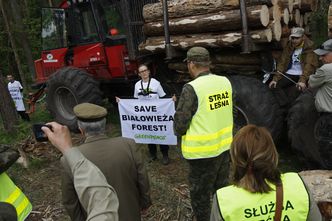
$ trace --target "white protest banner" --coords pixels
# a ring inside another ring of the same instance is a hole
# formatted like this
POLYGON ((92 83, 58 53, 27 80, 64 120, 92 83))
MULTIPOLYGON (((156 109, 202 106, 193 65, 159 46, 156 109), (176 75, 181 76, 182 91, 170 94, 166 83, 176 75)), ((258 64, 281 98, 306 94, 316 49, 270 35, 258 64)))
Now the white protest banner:
POLYGON ((121 123, 122 136, 125 137, 134 139, 137 143, 156 144, 177 145, 177 139, 173 131, 173 127, 175 108, 174 101, 171 99, 120 99, 119 106, 119 112, 121 123))

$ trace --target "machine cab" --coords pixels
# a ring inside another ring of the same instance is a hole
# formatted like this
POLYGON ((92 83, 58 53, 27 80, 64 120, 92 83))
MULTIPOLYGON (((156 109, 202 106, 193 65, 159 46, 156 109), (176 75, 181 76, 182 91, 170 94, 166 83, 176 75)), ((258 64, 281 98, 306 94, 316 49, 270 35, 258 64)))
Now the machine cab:
POLYGON ((125 76, 125 72, 133 72, 134 68, 129 60, 127 48, 127 36, 125 33, 124 23, 121 14, 115 4, 109 4, 104 7, 100 6, 103 1, 92 1, 86 0, 77 1, 72 0, 61 3, 60 8, 42 8, 42 52, 41 59, 35 61, 37 73, 37 82, 41 83, 46 81, 49 76, 59 69, 65 66, 72 66, 84 69, 91 74, 95 78, 108 80, 114 78, 125 76))

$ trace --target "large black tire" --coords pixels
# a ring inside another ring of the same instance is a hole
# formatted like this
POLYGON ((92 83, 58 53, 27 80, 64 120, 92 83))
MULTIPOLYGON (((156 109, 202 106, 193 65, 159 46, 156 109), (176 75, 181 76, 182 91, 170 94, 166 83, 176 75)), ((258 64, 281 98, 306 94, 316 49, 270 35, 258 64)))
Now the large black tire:
POLYGON ((235 96, 235 101, 236 113, 234 116, 235 128, 235 132, 242 127, 248 124, 254 124, 260 126, 266 127, 271 133, 273 138, 276 139, 278 138, 281 132, 283 119, 280 111, 279 106, 273 95, 267 86, 257 79, 249 77, 243 76, 230 76, 228 77, 231 82, 235 96))
POLYGON ((50 112, 56 121, 62 124, 66 125, 72 130, 77 129, 77 121, 73 112, 73 108, 76 104, 87 102, 97 104, 102 104, 102 92, 100 91, 98 82, 96 81, 89 75, 83 70, 77 68, 71 67, 65 67, 57 71, 51 76, 47 82, 47 94, 46 101, 47 107, 50 112))
POLYGON ((309 169, 317 169, 321 168, 332 169, 332 159, 331 150, 328 148, 326 148, 327 144, 331 146, 330 141, 326 142, 324 132, 330 133, 328 131, 324 131, 324 128, 326 128, 324 120, 319 118, 319 114, 316 110, 314 102, 315 102, 314 96, 311 91, 306 91, 297 98, 293 106, 290 108, 287 121, 288 127, 288 136, 291 142, 291 146, 298 156, 301 161, 306 164, 309 169))
POLYGON ((330 170, 332 170, 332 113, 328 114, 321 115, 315 125, 315 138, 318 144, 321 157, 321 164, 323 168, 330 170))

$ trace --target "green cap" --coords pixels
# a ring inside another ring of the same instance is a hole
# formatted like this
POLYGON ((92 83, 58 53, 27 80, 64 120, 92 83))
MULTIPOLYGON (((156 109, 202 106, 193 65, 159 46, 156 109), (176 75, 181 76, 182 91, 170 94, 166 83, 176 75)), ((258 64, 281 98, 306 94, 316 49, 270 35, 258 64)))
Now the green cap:
POLYGON ((73 109, 73 110, 78 119, 82 121, 89 122, 98 121, 105 117, 107 115, 107 111, 105 108, 98 105, 93 104, 89 103, 83 103, 76 105, 73 109))
POLYGON ((186 61, 201 62, 208 62, 210 61, 210 57, 209 52, 208 50, 202 47, 194 47, 189 50, 188 49, 186 61))

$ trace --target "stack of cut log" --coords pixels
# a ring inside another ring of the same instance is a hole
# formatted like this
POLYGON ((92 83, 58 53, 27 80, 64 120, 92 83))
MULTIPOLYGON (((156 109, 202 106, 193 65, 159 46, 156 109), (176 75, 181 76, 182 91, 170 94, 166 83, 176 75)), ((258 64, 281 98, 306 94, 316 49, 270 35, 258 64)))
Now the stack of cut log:
POLYGON ((332 171, 330 170, 310 170, 308 171, 303 171, 299 173, 304 182, 311 193, 315 202, 317 203, 324 220, 331 220, 332 218, 332 191, 331 193, 332 185, 332 171))
MULTIPOLYGON (((193 46, 201 46, 211 48, 238 47, 241 43, 241 35, 242 31, 239 4, 239 0, 168 0, 169 22, 169 28, 171 36, 171 43, 175 48, 186 50, 193 46)), ((306 32, 310 32, 308 24, 310 21, 310 14, 317 9, 317 0, 246 0, 249 32, 253 43, 261 44, 275 41, 279 42, 283 38, 289 35, 291 27, 297 26, 305 28, 306 32)), ((139 51, 159 52, 164 50, 164 42, 163 19, 162 2, 145 5, 143 9, 143 16, 145 20, 144 28, 144 32, 147 37, 146 41, 140 44, 139 51)))

